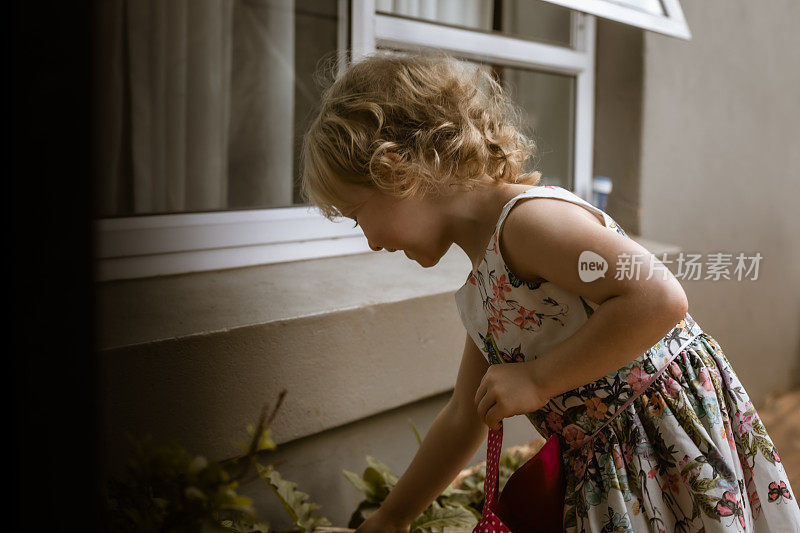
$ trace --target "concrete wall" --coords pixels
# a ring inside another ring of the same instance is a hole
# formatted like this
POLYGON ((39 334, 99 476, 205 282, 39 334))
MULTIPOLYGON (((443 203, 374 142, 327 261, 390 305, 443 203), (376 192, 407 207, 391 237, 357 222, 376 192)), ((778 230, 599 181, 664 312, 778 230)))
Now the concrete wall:
POLYGON ((763 257, 757 281, 681 281, 689 297, 691 314, 703 328, 719 341, 754 400, 761 401, 768 392, 800 381, 800 314, 800 132, 800 70, 798 64, 800 4, 789 0, 765 2, 714 0, 685 0, 681 2, 693 36, 690 42, 647 32, 645 36, 644 88, 641 175, 643 236, 675 243, 692 252, 761 253, 763 257))

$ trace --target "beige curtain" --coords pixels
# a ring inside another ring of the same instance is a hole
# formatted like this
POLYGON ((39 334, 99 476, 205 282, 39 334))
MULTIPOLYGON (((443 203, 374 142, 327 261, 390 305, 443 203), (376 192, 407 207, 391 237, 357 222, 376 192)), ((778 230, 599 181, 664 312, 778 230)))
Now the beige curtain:
POLYGON ((96 0, 94 24, 95 177, 98 216, 218 210, 239 207, 291 205, 292 199, 294 48, 294 6, 292 0, 96 0))
POLYGON ((491 29, 494 0, 376 0, 376 10, 389 12, 449 24, 462 25, 468 27, 489 30, 491 29))

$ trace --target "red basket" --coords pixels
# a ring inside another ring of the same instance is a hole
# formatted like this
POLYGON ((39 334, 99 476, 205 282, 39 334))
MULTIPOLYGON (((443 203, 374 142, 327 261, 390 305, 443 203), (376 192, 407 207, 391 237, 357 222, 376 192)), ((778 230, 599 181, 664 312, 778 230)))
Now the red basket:
POLYGON ((557 435, 553 434, 539 452, 513 473, 507 481, 501 494, 498 495, 499 469, 499 461, 502 448, 503 425, 501 420, 499 430, 490 429, 488 437, 486 468, 486 477, 484 483, 485 499, 481 518, 472 533, 500 533, 563 532, 563 511, 565 492, 565 481, 562 469, 560 447, 557 435))

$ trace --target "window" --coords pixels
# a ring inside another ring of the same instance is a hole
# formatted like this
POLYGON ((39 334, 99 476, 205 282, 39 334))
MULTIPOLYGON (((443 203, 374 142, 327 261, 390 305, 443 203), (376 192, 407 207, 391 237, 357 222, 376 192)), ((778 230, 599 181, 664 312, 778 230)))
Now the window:
POLYGON ((359 229, 347 223, 333 224, 302 204, 296 178, 302 134, 319 99, 319 88, 312 79, 319 60, 347 48, 348 0, 217 0, 177 3, 158 0, 102 1, 95 1, 94 53, 95 125, 95 213, 97 277, 101 280, 131 278, 250 265, 369 250, 359 229))
POLYGON ((594 15, 645 26, 660 21, 662 30, 683 20, 677 0, 656 1, 636 0, 570 2, 566 0, 294 0, 268 1, 222 0, 179 5, 152 0, 132 0, 126 3, 96 1, 95 51, 97 108, 96 139, 96 270, 99 281, 219 269, 370 251, 362 232, 345 221, 334 224, 300 201, 296 178, 300 141, 319 94, 312 77, 320 58, 351 48, 355 58, 378 49, 411 50, 427 47, 444 49, 477 68, 492 68, 513 97, 527 109, 540 154, 536 164, 546 183, 561 185, 589 199, 592 164, 594 98, 594 15))
POLYGON ((536 168, 543 172, 543 183, 561 185, 588 199, 590 189, 593 118, 594 70, 594 17, 540 0, 519 0, 503 1, 477 0, 454 2, 447 0, 398 2, 375 0, 373 10, 353 10, 353 45, 356 53, 368 53, 375 49, 413 50, 423 48, 443 49, 478 68, 491 68, 514 99, 529 111, 528 121, 539 148, 536 168), (365 19, 374 12, 374 23, 365 19), (374 32, 360 30, 374 25, 374 32))
POLYGON ((692 37, 678 0, 548 0, 549 2, 594 15, 635 26, 644 29, 687 40, 692 37))

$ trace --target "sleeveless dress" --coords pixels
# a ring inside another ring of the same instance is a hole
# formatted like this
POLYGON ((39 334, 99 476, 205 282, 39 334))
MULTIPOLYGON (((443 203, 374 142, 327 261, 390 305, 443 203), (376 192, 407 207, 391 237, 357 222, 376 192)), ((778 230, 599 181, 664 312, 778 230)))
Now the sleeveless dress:
MULTIPOLYGON (((717 341, 699 327, 688 313, 663 338, 628 365, 596 381, 554 397, 542 409, 524 414, 543 437, 558 434, 566 480, 564 519, 566 532, 688 532, 747 531, 785 533, 800 531, 800 510, 778 453, 747 394, 717 341)), ((503 208, 485 255, 455 294, 459 315, 468 333, 492 365, 534 360, 581 328, 599 305, 543 279, 523 282, 505 264, 498 245, 503 221, 516 201, 537 197, 557 198, 577 204, 602 217, 606 228, 628 237, 621 227, 605 212, 562 187, 535 185, 510 200, 503 208)))

